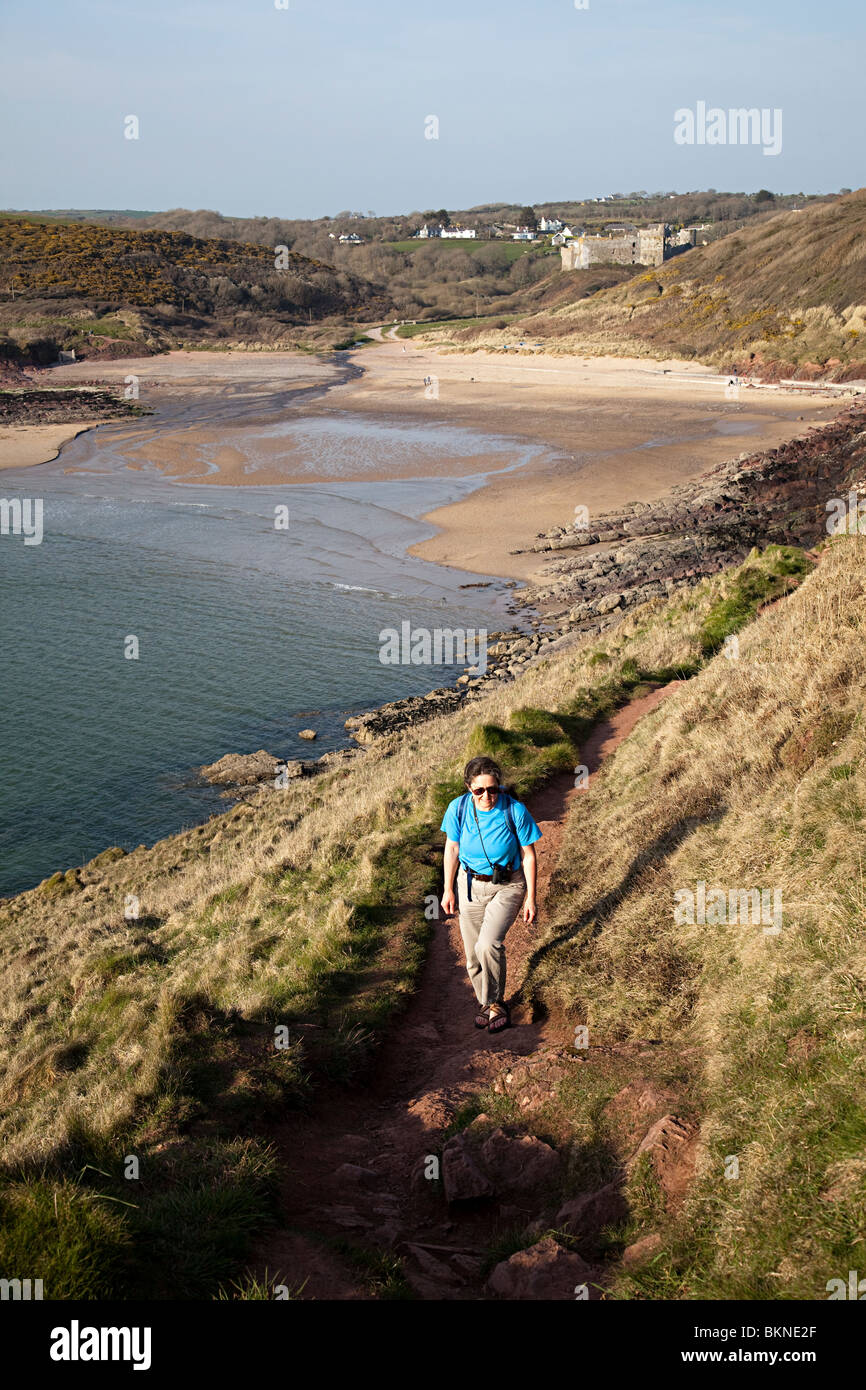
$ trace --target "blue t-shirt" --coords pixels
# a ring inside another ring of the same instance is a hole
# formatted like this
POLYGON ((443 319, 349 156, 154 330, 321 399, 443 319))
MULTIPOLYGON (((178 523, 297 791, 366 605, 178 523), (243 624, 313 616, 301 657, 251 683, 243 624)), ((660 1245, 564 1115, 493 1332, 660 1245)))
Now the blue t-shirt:
MULTIPOLYGON (((470 798, 459 839, 459 860, 475 872, 488 874, 492 873, 491 864, 508 863, 513 870, 520 867, 521 857, 502 805, 504 794, 500 792, 495 804, 489 811, 475 807, 478 819, 477 824, 470 798)), ((512 799, 511 808, 519 843, 525 847, 541 838, 541 833, 525 805, 512 799)), ((460 796, 449 803, 440 827, 450 841, 458 841, 458 809, 460 801, 460 796)))

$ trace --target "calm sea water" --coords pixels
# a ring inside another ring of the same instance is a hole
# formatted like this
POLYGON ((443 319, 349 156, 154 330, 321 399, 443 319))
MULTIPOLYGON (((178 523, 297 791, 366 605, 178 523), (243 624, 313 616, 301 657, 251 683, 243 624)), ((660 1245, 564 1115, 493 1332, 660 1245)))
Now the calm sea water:
POLYGON ((489 589, 460 590, 484 577, 439 567, 405 555, 407 546, 433 533, 419 516, 478 487, 482 474, 457 479, 409 478, 394 482, 345 482, 339 476, 362 455, 400 459, 420 449, 425 457, 500 453, 516 468, 534 451, 526 445, 442 426, 410 427, 343 415, 330 428, 320 419, 307 430, 305 448, 321 454, 328 483, 241 488, 170 483, 154 468, 132 471, 116 455, 111 438, 130 426, 106 426, 78 437, 53 464, 0 474, 1 496, 44 499, 44 541, 27 547, 20 536, 0 535, 0 895, 11 895, 114 844, 129 849, 203 820, 227 803, 194 780, 194 765, 263 747, 282 757, 309 757, 349 743, 342 723, 351 712, 453 681, 455 668, 381 665, 379 631, 407 620, 414 626, 498 627, 506 624, 508 591, 499 579, 489 589), (274 507, 290 508, 289 530, 274 529, 274 507), (319 730, 313 746, 296 737, 306 725, 319 730), (125 659, 125 642, 138 637, 139 659, 125 659))

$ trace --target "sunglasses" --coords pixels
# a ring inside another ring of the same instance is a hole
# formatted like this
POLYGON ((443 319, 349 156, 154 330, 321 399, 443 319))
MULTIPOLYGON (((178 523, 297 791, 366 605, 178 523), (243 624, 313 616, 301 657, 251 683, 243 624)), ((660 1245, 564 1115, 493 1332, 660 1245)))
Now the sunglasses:
POLYGON ((472 795, 477 798, 487 795, 494 797, 498 795, 500 788, 498 785, 490 787, 484 787, 477 789, 470 789, 472 795))

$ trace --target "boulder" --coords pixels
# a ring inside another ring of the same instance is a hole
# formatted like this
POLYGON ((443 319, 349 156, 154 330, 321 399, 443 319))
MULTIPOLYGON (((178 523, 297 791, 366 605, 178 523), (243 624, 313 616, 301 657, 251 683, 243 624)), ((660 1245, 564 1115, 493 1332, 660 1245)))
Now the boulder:
MULTIPOLYGON (((211 765, 202 765, 199 770, 202 776, 214 784, 236 786, 253 785, 262 781, 273 780, 284 763, 278 758, 262 749, 249 755, 227 754, 211 765)), ((289 777, 301 775, 300 771, 294 773, 290 771, 289 777)), ((300 769, 300 764, 295 765, 290 763, 289 768, 296 766, 300 769)))
POLYGON ((594 608, 595 612, 601 615, 606 614, 620 607, 623 601, 623 596, 619 593, 610 593, 595 602, 594 608))
POLYGON ((487 1283, 488 1290, 499 1298, 517 1301, 528 1300, 569 1301, 576 1299, 579 1286, 588 1284, 595 1271, 579 1255, 567 1251, 550 1236, 527 1248, 518 1252, 496 1266, 487 1283))
POLYGON ((534 1136, 525 1135, 515 1138, 507 1136, 501 1129, 497 1129, 485 1140, 480 1151, 481 1163, 497 1191, 512 1195, 533 1194, 558 1177, 561 1166, 560 1156, 555 1149, 534 1136))
POLYGON ((442 1176, 446 1198, 448 1202, 476 1200, 492 1196, 494 1189, 487 1177, 481 1172, 466 1143, 465 1135, 461 1134, 454 1137, 445 1145, 442 1156, 442 1176))
POLYGON ((628 1216, 628 1206, 622 1191, 611 1183, 593 1193, 582 1194, 564 1204, 556 1215, 556 1226, 575 1236, 587 1238, 595 1236, 604 1226, 620 1224, 628 1216))

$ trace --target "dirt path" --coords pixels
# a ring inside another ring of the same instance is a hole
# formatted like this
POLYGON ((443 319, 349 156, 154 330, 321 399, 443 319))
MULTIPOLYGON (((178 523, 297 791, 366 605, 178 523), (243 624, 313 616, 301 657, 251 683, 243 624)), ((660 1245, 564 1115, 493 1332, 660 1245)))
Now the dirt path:
MULTIPOLYGON (((512 1027, 494 1036, 473 1027, 475 997, 466 972, 457 918, 438 923, 414 999, 381 1048, 372 1080, 358 1093, 336 1088, 321 1091, 310 1114, 291 1117, 271 1133, 284 1165, 280 1205, 285 1225, 259 1243, 250 1267, 259 1276, 280 1274, 294 1290, 305 1281, 302 1299, 370 1299, 369 1285, 320 1238, 341 1236, 358 1245, 412 1256, 411 1284, 423 1298, 481 1299, 480 1256, 495 1229, 496 1215, 483 1209, 452 1212, 422 1177, 424 1158, 439 1149, 442 1135, 462 1103, 493 1080, 509 1063, 546 1049, 571 1049, 572 1035, 560 1020, 533 1021, 519 1004, 512 1010, 512 1027)), ((528 927, 519 918, 507 937, 509 994, 512 1000, 541 931, 547 887, 557 862, 564 818, 576 793, 571 773, 555 776, 527 803, 542 832, 538 852, 541 922, 528 927)), ((580 752, 592 778, 602 762, 678 681, 633 701, 595 729, 580 752)))

